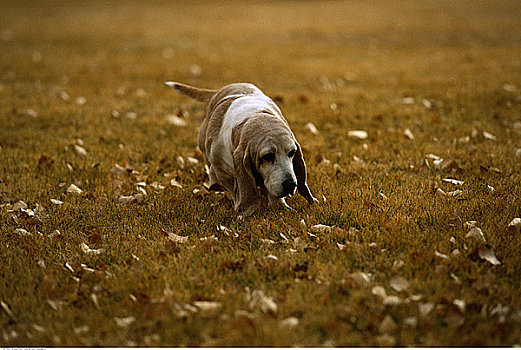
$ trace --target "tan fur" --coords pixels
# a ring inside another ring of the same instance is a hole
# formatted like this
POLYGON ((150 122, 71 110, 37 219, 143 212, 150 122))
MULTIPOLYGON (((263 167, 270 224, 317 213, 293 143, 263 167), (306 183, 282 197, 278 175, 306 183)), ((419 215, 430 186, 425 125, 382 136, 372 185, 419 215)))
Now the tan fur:
POLYGON ((316 200, 308 189, 306 168, 301 149, 287 122, 274 102, 267 98, 263 100, 269 107, 260 111, 233 127, 230 137, 233 150, 231 155, 220 154, 212 151, 212 146, 219 138, 225 116, 233 102, 242 97, 262 93, 252 85, 243 83, 231 84, 217 90, 202 89, 179 83, 171 82, 167 84, 179 92, 199 101, 209 102, 205 117, 199 132, 198 143, 210 171, 210 188, 217 188, 223 187, 233 195, 235 210, 246 216, 254 212, 261 202, 261 195, 257 187, 264 187, 262 177, 258 174, 260 145, 277 144, 283 140, 290 140, 298 147, 292 162, 293 172, 297 180, 297 191, 311 204, 316 200), (233 170, 228 167, 225 157, 231 157, 233 164, 233 170))

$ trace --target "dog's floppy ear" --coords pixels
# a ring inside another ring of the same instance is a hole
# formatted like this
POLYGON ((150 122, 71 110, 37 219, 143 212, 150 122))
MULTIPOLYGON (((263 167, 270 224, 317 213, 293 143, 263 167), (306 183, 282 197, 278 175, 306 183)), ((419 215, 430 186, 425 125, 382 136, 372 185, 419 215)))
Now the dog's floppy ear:
POLYGON ((261 196, 257 188, 256 181, 252 171, 252 161, 250 151, 250 142, 247 142, 242 138, 233 153, 233 161, 235 176, 234 203, 236 211, 245 216, 248 216, 254 212, 261 202, 261 196))
POLYGON ((307 200, 309 204, 313 204, 317 200, 311 193, 307 184, 307 171, 306 166, 300 145, 296 141, 297 150, 294 156, 293 161, 293 166, 296 178, 297 178, 297 188, 300 194, 307 200))

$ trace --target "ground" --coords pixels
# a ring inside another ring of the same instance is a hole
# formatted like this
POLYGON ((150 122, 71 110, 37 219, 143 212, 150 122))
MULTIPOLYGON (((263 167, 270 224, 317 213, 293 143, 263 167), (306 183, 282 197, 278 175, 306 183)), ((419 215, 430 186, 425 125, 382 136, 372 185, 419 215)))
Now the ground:
POLYGON ((513 220, 521 216, 521 3, 517 1, 258 1, 254 2, 160 1, 149 2, 89 1, 2 1, 0 69, 0 344, 4 346, 200 346, 245 345, 261 346, 380 345, 512 345, 521 343, 521 233, 513 220), (277 101, 305 152, 311 189, 320 202, 310 207, 298 194, 287 201, 296 211, 262 210, 243 220, 238 218, 226 193, 205 191, 204 160, 195 145, 205 106, 179 95, 164 85, 168 79, 214 89, 233 82, 252 82, 277 101))

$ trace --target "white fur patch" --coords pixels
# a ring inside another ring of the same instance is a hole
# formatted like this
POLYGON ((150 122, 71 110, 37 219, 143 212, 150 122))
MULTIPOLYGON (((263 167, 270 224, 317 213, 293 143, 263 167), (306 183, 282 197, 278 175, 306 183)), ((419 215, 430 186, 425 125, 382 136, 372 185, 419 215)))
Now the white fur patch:
POLYGON ((217 140, 212 144, 212 148, 210 153, 212 158, 216 155, 226 163, 226 169, 233 169, 233 160, 232 155, 234 150, 231 137, 233 128, 258 113, 264 110, 268 110, 276 116, 280 118, 281 112, 277 105, 267 96, 262 93, 262 91, 253 85, 249 86, 255 90, 255 93, 242 96, 233 101, 228 110, 225 114, 219 135, 217 140))

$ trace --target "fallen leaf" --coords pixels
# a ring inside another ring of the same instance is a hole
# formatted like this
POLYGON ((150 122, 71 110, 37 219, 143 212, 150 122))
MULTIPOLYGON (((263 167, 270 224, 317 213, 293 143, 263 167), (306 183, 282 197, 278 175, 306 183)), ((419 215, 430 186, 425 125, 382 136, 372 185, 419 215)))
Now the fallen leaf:
POLYGON ((289 317, 284 319, 279 322, 279 328, 293 328, 299 325, 300 322, 298 318, 294 317, 289 317))
POLYGON ((87 155, 87 153, 84 147, 83 147, 79 145, 74 144, 73 146, 76 153, 80 155, 85 156, 87 155))
POLYGON ((366 131, 360 130, 351 130, 349 131, 348 132, 348 137, 360 140, 366 139, 368 138, 368 134, 366 131))
POLYGON ((478 248, 478 254, 480 258, 487 261, 493 265, 500 265, 501 263, 496 257, 494 251, 490 248, 483 246, 478 248))
POLYGON ((391 316, 387 315, 386 315, 382 321, 380 323, 378 328, 381 334, 382 333, 388 333, 393 331, 396 330, 397 326, 396 322, 395 322, 391 316))
POLYGON ((86 244, 81 242, 80 247, 82 251, 82 252, 88 255, 98 255, 104 252, 104 249, 92 249, 86 244))
POLYGON ((389 296, 385 296, 382 301, 384 305, 396 306, 402 303, 402 299, 397 296, 391 295, 387 295, 389 296))
POLYGON ((414 140, 414 136, 410 129, 406 128, 404 131, 404 134, 408 139, 413 140, 414 140))
POLYGON ((127 317, 120 318, 118 317, 114 317, 114 321, 115 321, 118 327, 125 328, 129 326, 137 319, 133 316, 129 316, 127 317))
POLYGON ((167 120, 168 123, 172 125, 182 127, 187 126, 188 123, 183 119, 173 114, 166 116, 167 120))
POLYGON ((483 130, 483 135, 485 139, 490 140, 494 140, 494 141, 498 139, 495 136, 488 132, 484 131, 483 130))
POLYGON ((453 303, 459 310, 462 314, 465 313, 466 308, 466 304, 464 300, 459 299, 455 299, 454 298, 453 303))
POLYGON ((51 198, 50 200, 52 204, 59 205, 63 204, 63 201, 57 200, 58 199, 53 199, 51 198))
POLYGON ((14 204, 12 209, 13 211, 17 211, 23 209, 27 209, 28 207, 28 205, 23 201, 21 200, 14 204))
POLYGON ((473 227, 465 236, 465 238, 469 238, 474 239, 478 241, 485 242, 486 240, 482 231, 479 227, 473 227))
POLYGON ((249 305, 250 309, 260 309, 262 312, 267 313, 276 314, 278 309, 277 305, 272 299, 268 297, 260 290, 256 290, 252 292, 251 299, 249 305))
POLYGON ((382 298, 384 298, 388 295, 387 294, 384 287, 380 286, 376 286, 372 288, 371 293, 373 295, 378 296, 382 298))
POLYGON ((310 227, 310 231, 314 233, 330 233, 333 231, 333 227, 331 226, 326 225, 322 224, 315 224, 317 225, 313 225, 310 227))
POLYGON ((18 228, 14 230, 14 233, 19 235, 22 236, 32 236, 32 233, 31 233, 26 230, 22 228, 18 228))
POLYGON ((83 192, 79 187, 74 184, 72 184, 67 188, 67 192, 77 194, 81 194, 83 192))
POLYGON ((434 254, 437 258, 438 257, 442 259, 448 259, 448 256, 439 252, 436 249, 434 254))
POLYGON ((132 171, 132 169, 126 167, 120 166, 120 165, 116 163, 111 169, 110 172, 114 177, 119 177, 128 176, 132 171))
POLYGON ((192 304, 196 307, 201 311, 206 312, 212 312, 216 311, 222 307, 222 303, 215 301, 194 301, 192 304))
POLYGON ((188 241, 189 237, 187 236, 181 236, 171 232, 167 232, 162 229, 160 229, 160 232, 167 237, 167 238, 176 243, 185 243, 188 241))
POLYGON ((406 97, 401 100, 401 104, 408 105, 414 104, 415 102, 415 98, 413 97, 406 97))
POLYGON ((362 288, 367 287, 368 287, 370 283, 370 279, 369 275, 363 272, 359 271, 349 274, 348 277, 354 282, 355 286, 362 288))
POLYGON ((13 314, 8 304, 3 301, 0 301, 0 305, 4 311, 5 311, 8 316, 12 318, 13 316, 13 314))
POLYGON ((521 218, 514 218, 509 224, 507 228, 508 232, 513 233, 517 232, 521 232, 521 218))
POLYGON ((442 181, 456 185, 459 185, 460 186, 464 184, 464 182, 456 179, 448 178, 444 178, 446 179, 442 179, 442 181))
POLYGON ((400 276, 395 276, 391 278, 390 283, 391 289, 392 287, 395 291, 399 292, 407 290, 409 288, 409 284, 407 280, 404 278, 400 276))
POLYGON ((466 222, 465 222, 463 226, 467 229, 471 229, 477 226, 477 221, 468 221, 466 222))
POLYGON ((308 123, 304 125, 304 128, 309 131, 313 134, 315 135, 319 133, 318 129, 317 128, 313 123, 309 122, 308 123))
POLYGON ((420 316, 424 317, 428 315, 434 308, 434 303, 430 302, 426 302, 428 303, 419 303, 418 305, 418 309, 420 316))
POLYGON ((178 182, 174 179, 171 179, 170 184, 173 187, 179 188, 183 188, 183 186, 178 182))

